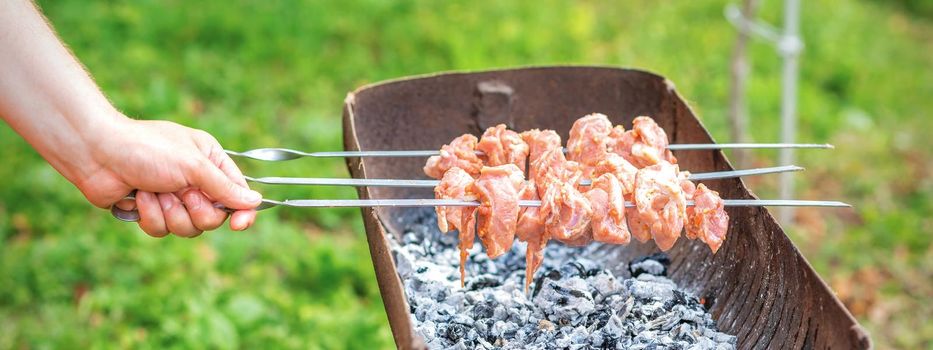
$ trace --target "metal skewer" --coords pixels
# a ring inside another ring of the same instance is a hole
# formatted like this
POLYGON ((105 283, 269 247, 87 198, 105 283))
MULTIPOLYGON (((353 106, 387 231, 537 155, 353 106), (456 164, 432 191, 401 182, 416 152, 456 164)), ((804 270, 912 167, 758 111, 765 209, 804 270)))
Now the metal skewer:
MULTIPOLYGON (((344 151, 306 152, 282 148, 261 148, 239 152, 227 150, 225 152, 230 155, 265 161, 280 161, 291 160, 306 157, 322 158, 347 157, 426 157, 439 155, 439 150, 411 150, 389 151, 344 151)), ((767 148, 782 149, 794 148, 799 149, 804 148, 827 149, 835 148, 830 144, 799 144, 777 143, 725 143, 723 144, 672 144, 667 147, 671 150, 706 150, 729 149, 763 149, 767 148)), ((484 154, 480 151, 475 151, 479 154, 484 154)))
MULTIPOLYGON (((394 179, 365 179, 343 178, 308 178, 286 177, 261 177, 257 178, 245 176, 247 181, 257 183, 279 185, 311 185, 334 186, 377 187, 414 187, 433 188, 440 184, 440 180, 416 180, 394 179)), ((783 166, 727 171, 699 173, 692 173, 687 179, 696 181, 769 174, 802 171, 803 167, 789 165, 783 166)), ((580 180, 580 185, 587 186, 592 184, 591 179, 580 180)))
MULTIPOLYGON (((279 206, 306 208, 366 207, 433 207, 438 206, 461 207, 478 206, 482 204, 478 201, 455 199, 337 199, 332 200, 324 199, 304 199, 276 201, 278 200, 263 199, 261 204, 254 210, 263 210, 279 206)), ((849 204, 837 201, 795 200, 768 200, 746 199, 724 199, 724 206, 730 207, 737 206, 741 207, 748 206, 833 207, 852 207, 849 204)), ((111 212, 114 217, 122 221, 133 222, 140 221, 138 210, 123 210, 113 205, 111 212)), ((541 200, 519 200, 519 207, 541 207, 541 200)), ((216 204, 217 208, 231 213, 232 210, 216 204)), ((634 203, 626 200, 625 207, 635 207, 634 203)), ((691 199, 686 205, 691 206, 695 204, 691 199)), ((125 197, 125 199, 135 199, 133 195, 125 197)))
POLYGON ((823 149, 832 149, 835 147, 830 144, 813 144, 769 143, 719 143, 715 144, 671 144, 666 148, 670 150, 700 150, 723 149, 804 149, 808 148, 823 149))
MULTIPOLYGON (((304 200, 288 200, 282 201, 266 200, 255 210, 261 210, 277 206, 303 207, 301 208, 314 207, 418 207, 449 206, 458 207, 479 206, 480 202, 476 201, 455 199, 364 199, 326 200, 306 199, 304 200)), ((822 207, 852 207, 848 203, 836 201, 794 200, 767 200, 745 199, 724 199, 724 206, 736 206, 740 207, 749 206, 799 206, 822 207)), ((541 207, 541 200, 519 200, 519 207, 541 207)), ((635 207, 634 203, 626 200, 625 207, 635 207)), ((693 206, 693 201, 689 200, 686 205, 693 206)))

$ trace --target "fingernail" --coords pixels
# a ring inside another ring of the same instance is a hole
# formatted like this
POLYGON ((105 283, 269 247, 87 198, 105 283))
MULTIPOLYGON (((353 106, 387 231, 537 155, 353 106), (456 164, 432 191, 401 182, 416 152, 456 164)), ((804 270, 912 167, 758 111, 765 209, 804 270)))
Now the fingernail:
POLYGON ((242 217, 237 216, 233 216, 231 219, 230 226, 232 230, 237 231, 241 231, 245 228, 242 228, 242 223, 243 219, 240 218, 242 217))
POLYGON ((251 190, 245 190, 243 193, 243 199, 248 202, 253 203, 255 203, 261 201, 262 197, 258 192, 251 190))
POLYGON ((171 209, 173 205, 173 202, 169 196, 158 196, 158 199, 163 211, 167 211, 171 209))

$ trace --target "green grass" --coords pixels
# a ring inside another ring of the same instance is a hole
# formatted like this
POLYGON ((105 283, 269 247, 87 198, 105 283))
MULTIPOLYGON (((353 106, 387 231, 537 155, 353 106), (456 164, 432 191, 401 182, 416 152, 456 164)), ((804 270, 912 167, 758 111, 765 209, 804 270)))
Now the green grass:
MULTIPOLYGON (((672 79, 719 141, 727 140, 728 59, 735 33, 722 16, 724 1, 657 2, 640 0, 611 6, 591 1, 506 2, 318 1, 98 1, 60 0, 41 2, 52 23, 117 106, 138 118, 167 119, 209 131, 230 149, 279 146, 313 150, 340 149, 340 108, 345 93, 363 84, 401 76, 439 71, 562 63, 602 64, 646 68, 672 79)), ((0 189, 0 348, 259 348, 390 348, 392 344, 357 210, 277 210, 263 213, 255 228, 243 234, 222 230, 194 239, 153 239, 93 208, 8 128, 0 128, 0 178, 8 179, 0 189)), ((800 99, 800 140, 836 143, 838 150, 800 152, 800 163, 810 170, 799 178, 800 197, 838 199, 855 203, 855 210, 801 211, 791 233, 798 247, 868 329, 879 347, 921 348, 933 341, 930 322, 933 272, 933 179, 933 114, 933 27, 928 10, 915 15, 905 11, 929 8, 920 2, 847 1, 804 2, 802 26, 807 46, 803 54, 800 99)), ((780 62, 772 47, 757 40, 751 46, 754 71, 749 88, 754 139, 770 142, 778 138, 780 62)), ((342 161, 311 160, 277 164, 239 161, 245 172, 257 175, 304 176, 347 176, 342 161)), ((262 187, 268 198, 354 197, 350 189, 262 187)), ((760 14, 773 23, 780 23, 780 2, 768 1, 760 14)), ((755 181, 754 190, 764 195, 774 194, 772 178, 755 181)), ((777 154, 758 152, 757 162, 770 164, 777 154)))

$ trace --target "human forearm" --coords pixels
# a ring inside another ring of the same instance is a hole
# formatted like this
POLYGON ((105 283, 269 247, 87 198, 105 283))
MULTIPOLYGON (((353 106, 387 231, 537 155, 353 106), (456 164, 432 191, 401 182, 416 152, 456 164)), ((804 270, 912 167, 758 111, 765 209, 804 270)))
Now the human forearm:
POLYGON ((113 108, 84 69, 61 43, 31 2, 24 0, 10 0, 0 5, 0 90, 0 116, 37 150, 51 165, 73 183, 80 182, 96 170, 95 147, 101 135, 111 135, 125 118, 113 108))
MULTIPOLYGON (((0 3, 0 116, 31 144, 46 160, 79 189, 92 204, 104 208, 111 206, 132 190, 138 190, 135 205, 140 214, 140 227, 151 235, 160 237, 169 233, 189 237, 217 228, 227 217, 227 213, 217 209, 210 203, 216 201, 229 208, 241 209, 232 214, 230 225, 233 230, 247 229, 255 219, 255 208, 261 200, 261 195, 249 189, 241 173, 216 140, 208 133, 165 121, 136 121, 125 117, 112 106, 80 64, 58 39, 34 5, 27 0, 8 0, 0 3)), ((123 210, 132 210, 133 203, 119 202, 123 210)))

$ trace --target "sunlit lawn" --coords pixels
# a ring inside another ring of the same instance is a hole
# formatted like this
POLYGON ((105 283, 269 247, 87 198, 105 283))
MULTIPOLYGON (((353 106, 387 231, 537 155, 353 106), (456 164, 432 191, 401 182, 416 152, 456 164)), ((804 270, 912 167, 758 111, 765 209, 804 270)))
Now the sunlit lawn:
MULTIPOLYGON (((345 93, 363 84, 401 76, 447 70, 558 63, 604 64, 644 68, 666 75, 691 102, 718 140, 727 141, 728 59, 735 33, 722 16, 724 1, 655 2, 639 1, 610 5, 588 1, 517 2, 275 1, 141 1, 131 2, 62 0, 41 2, 50 20, 118 107, 133 117, 171 120, 211 132, 229 149, 278 146, 311 150, 340 149, 340 108, 345 93)), ((154 239, 92 207, 7 128, 0 128, 0 177, 6 180, 0 188, 0 348, 187 347, 387 348, 393 345, 356 210, 278 210, 264 212, 255 228, 243 234, 222 230, 194 239, 154 239)), ((835 143, 837 150, 801 152, 799 162, 808 168, 799 181, 799 197, 846 200, 856 205, 855 210, 801 210, 791 238, 872 334, 877 345, 913 348, 931 344, 933 328, 930 323, 933 270, 933 179, 933 118, 933 23, 877 1, 805 2, 802 26, 807 45, 802 61, 799 140, 835 143)), ((757 41, 751 45, 754 70, 749 91, 754 139, 773 142, 778 136, 780 62, 771 46, 757 41)), ((334 159, 270 164, 240 161, 246 173, 267 176, 347 176, 343 163, 334 159)), ((353 198, 351 189, 261 187, 269 198, 353 198)), ((768 21, 780 23, 780 3, 771 0, 761 13, 768 21)), ((754 189, 765 196, 773 194, 773 178, 753 181, 754 189)), ((755 160, 761 165, 773 163, 774 152, 759 152, 755 160)))

